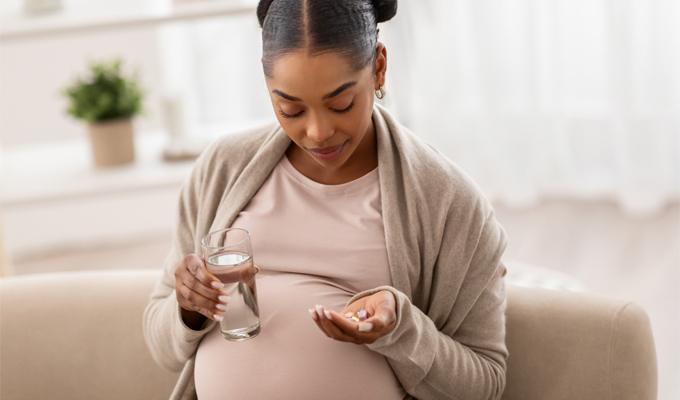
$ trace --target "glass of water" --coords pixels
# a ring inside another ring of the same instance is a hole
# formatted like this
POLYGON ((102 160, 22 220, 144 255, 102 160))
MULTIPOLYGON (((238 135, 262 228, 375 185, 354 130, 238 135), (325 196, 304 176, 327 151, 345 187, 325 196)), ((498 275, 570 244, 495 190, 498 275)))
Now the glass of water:
POLYGON ((214 275, 225 285, 224 289, 231 298, 226 307, 220 326, 221 332, 225 339, 233 341, 240 341, 249 339, 256 336, 260 331, 260 322, 255 277, 255 271, 249 234, 246 230, 238 228, 228 228, 209 233, 202 240, 202 256, 208 270, 214 275))

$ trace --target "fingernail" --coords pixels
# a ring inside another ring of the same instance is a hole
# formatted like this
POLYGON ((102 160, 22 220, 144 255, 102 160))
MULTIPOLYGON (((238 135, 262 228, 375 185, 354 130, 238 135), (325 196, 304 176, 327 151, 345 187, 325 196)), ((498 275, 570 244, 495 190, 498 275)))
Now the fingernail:
POLYGON ((348 312, 343 315, 347 318, 351 318, 353 314, 354 313, 348 312))
POLYGON ((325 315, 327 319, 331 320, 332 318, 331 314, 329 310, 324 310, 324 315, 325 315))
POLYGON ((213 318, 217 321, 223 321, 223 317, 222 316, 217 314, 213 314, 213 318))
POLYGON ((223 304, 216 304, 216 308, 220 310, 224 311, 226 310, 226 306, 223 304))
POLYGON ((361 332, 369 332, 371 331, 373 326, 372 323, 368 322, 361 322, 358 326, 358 330, 361 332))
POLYGON ((367 318, 367 311, 364 309, 360 309, 357 313, 357 315, 359 319, 363 320, 367 318))
POLYGON ((314 320, 316 321, 318 317, 317 317, 316 313, 313 308, 312 310, 311 308, 309 309, 308 310, 308 311, 314 320))
POLYGON ((316 308, 316 312, 318 316, 318 317, 322 318, 323 316, 323 307, 320 305, 316 305, 315 308, 316 308))
POLYGON ((230 299, 230 296, 226 295, 221 295, 217 298, 223 303, 227 303, 230 299))
POLYGON ((221 284, 223 283, 217 281, 213 281, 211 284, 212 287, 216 289, 222 289, 224 288, 224 284, 221 284))

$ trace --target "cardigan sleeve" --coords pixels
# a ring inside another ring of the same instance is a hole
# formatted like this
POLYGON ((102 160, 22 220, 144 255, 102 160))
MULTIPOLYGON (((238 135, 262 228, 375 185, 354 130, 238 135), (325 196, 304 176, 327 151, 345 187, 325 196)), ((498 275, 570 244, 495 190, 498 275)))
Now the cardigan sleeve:
POLYGON ((208 153, 207 149, 197 161, 190 176, 183 184, 180 192, 176 225, 173 239, 169 253, 164 262, 162 276, 156 284, 153 289, 143 315, 143 330, 145 341, 155 362, 161 366, 171 371, 180 371, 187 360, 193 356, 202 337, 214 327, 216 322, 208 319, 200 331, 193 330, 185 325, 181 317, 180 310, 175 291, 175 280, 174 273, 179 262, 186 255, 194 252, 194 241, 201 189, 201 183, 203 179, 203 166, 208 153))
MULTIPOLYGON (((506 245, 505 233, 491 214, 486 219, 473 252, 468 270, 460 287, 459 298, 443 318, 436 305, 446 303, 445 297, 451 297, 453 293, 436 293, 430 303, 430 316, 414 305, 406 294, 390 286, 383 286, 359 293, 351 298, 348 304, 359 298, 384 290, 389 290, 395 295, 397 310, 397 320, 394 330, 366 347, 386 357, 403 387, 409 394, 419 399, 452 399, 481 400, 500 399, 505 386, 506 363, 508 354, 505 342, 505 319, 506 299, 504 277, 506 268, 500 259, 506 245), (445 321, 438 327, 433 320, 445 321)), ((446 268, 442 263, 453 262, 444 256, 435 268, 446 268)), ((440 272, 440 276, 446 277, 446 273, 440 272)))

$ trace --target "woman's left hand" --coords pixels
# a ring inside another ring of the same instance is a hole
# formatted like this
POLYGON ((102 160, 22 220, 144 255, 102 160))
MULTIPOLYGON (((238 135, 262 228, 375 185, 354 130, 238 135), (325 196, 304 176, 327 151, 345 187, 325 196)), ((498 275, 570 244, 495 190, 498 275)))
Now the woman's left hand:
POLYGON ((360 298, 347 306, 342 313, 324 309, 320 304, 313 309, 309 309, 310 314, 320 330, 330 338, 340 341, 358 344, 369 344, 384 336, 393 330, 396 324, 396 301, 393 294, 387 290, 383 290, 371 295, 360 298))

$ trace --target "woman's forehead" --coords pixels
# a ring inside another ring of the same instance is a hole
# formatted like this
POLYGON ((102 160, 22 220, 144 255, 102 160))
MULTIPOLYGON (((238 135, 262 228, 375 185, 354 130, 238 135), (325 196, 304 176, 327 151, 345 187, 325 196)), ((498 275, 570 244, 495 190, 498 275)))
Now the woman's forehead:
POLYGON ((347 82, 356 81, 358 86, 366 78, 368 67, 358 71, 353 69, 349 59, 336 52, 329 52, 313 55, 301 51, 280 56, 274 62, 271 76, 267 80, 272 89, 277 89, 291 95, 299 97, 320 97, 334 90, 347 82))

